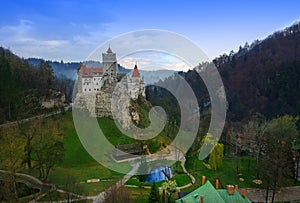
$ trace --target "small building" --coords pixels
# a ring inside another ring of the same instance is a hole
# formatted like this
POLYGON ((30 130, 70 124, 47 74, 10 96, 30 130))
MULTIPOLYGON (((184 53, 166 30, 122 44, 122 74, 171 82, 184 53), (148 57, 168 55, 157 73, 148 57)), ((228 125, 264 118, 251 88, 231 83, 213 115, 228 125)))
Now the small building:
POLYGON ((176 199, 176 203, 237 203, 235 202, 244 203, 251 203, 251 202, 246 196, 245 190, 244 189, 243 195, 238 192, 235 188, 235 187, 231 185, 227 186, 227 189, 217 189, 209 182, 211 181, 205 181, 205 183, 201 186, 195 190, 183 197, 177 200, 176 199))

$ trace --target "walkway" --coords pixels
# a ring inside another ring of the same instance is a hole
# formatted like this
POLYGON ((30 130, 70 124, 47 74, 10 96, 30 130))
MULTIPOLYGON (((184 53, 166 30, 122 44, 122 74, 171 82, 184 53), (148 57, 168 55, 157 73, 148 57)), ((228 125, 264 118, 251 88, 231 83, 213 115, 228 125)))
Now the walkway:
MULTIPOLYGON (((175 147, 170 145, 168 153, 164 152, 159 153, 156 155, 151 155, 146 158, 147 162, 155 161, 160 160, 176 160, 180 161, 184 172, 190 177, 191 181, 192 182, 185 185, 177 188, 179 189, 183 189, 189 187, 195 183, 195 179, 192 175, 188 173, 184 165, 186 161, 186 158, 185 158, 183 153, 175 147)), ((135 162, 131 162, 132 167, 133 167, 131 171, 127 174, 118 182, 107 190, 97 195, 93 202, 94 203, 99 203, 103 202, 106 194, 113 188, 118 188, 125 184, 133 175, 135 175, 139 167, 140 163, 139 161, 135 162)))
MULTIPOLYGON (((43 198, 48 192, 55 191, 62 193, 69 194, 79 200, 90 199, 88 200, 93 200, 93 203, 99 203, 103 202, 107 193, 114 188, 118 188, 124 185, 132 176, 136 174, 140 164, 140 161, 135 160, 135 162, 131 161, 132 168, 130 172, 127 174, 119 181, 117 183, 106 190, 102 192, 95 196, 84 196, 76 194, 59 189, 58 190, 54 184, 50 184, 44 183, 35 177, 31 176, 31 175, 19 173, 15 173, 16 176, 19 176, 25 178, 24 180, 25 184, 33 184, 28 181, 28 179, 36 184, 35 188, 39 189, 41 191, 44 186, 48 186, 48 190, 38 195, 34 200, 30 201, 30 203, 34 203, 43 198)), ((188 173, 184 165, 186 160, 182 152, 174 147, 170 147, 170 150, 166 153, 161 153, 157 155, 148 156, 147 161, 148 162, 159 160, 179 160, 183 169, 183 170, 191 179, 191 183, 188 184, 177 188, 181 189, 189 187, 193 184, 195 183, 195 179, 192 175, 188 173)), ((10 172, 2 170, 0 170, 0 173, 4 173, 9 174, 10 172)), ((58 201, 61 202, 66 202, 66 200, 61 200, 63 201, 58 201)))
MULTIPOLYGON (((275 196, 275 202, 295 201, 298 200, 297 202, 300 202, 300 186, 295 186, 291 187, 286 187, 281 189, 275 196)), ((266 198, 266 190, 262 189, 256 189, 248 188, 250 189, 246 189, 247 193, 247 197, 253 202, 265 202, 266 198)), ((269 195, 269 200, 270 202, 272 197, 272 193, 270 190, 269 195)))
MULTIPOLYGON (((3 128, 4 128, 8 127, 13 126, 24 123, 31 121, 37 118, 45 118, 55 115, 62 113, 63 113, 63 111, 59 110, 57 111, 56 111, 48 113, 35 116, 27 118, 21 119, 23 120, 14 121, 6 123, 0 125, 0 129, 3 128)), ((65 107, 64 108, 64 112, 65 112, 69 110, 72 107, 69 105, 65 107)))

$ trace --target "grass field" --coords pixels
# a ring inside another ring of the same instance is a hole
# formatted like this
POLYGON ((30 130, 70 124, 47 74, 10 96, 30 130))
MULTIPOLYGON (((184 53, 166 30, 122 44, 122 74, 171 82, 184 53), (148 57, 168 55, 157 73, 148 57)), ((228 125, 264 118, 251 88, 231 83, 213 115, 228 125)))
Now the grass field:
POLYGON ((144 203, 148 202, 149 195, 150 193, 150 189, 138 188, 126 188, 129 192, 130 193, 130 197, 131 197, 134 203, 144 203))
MULTIPOLYGON (((108 169, 97 162, 89 155, 82 145, 78 137, 74 127, 71 110, 62 115, 56 115, 55 118, 60 120, 60 124, 64 138, 64 143, 65 151, 62 163, 57 166, 50 172, 49 181, 56 184, 63 189, 85 195, 95 195, 106 189, 121 179, 124 175, 108 169), (89 179, 100 179, 99 183, 85 183, 89 179), (69 186, 76 183, 76 190, 69 186)), ((225 158, 222 165, 216 170, 209 170, 204 165, 197 157, 187 157, 186 168, 196 179, 196 183, 191 187, 181 191, 191 191, 200 186, 201 182, 201 176, 205 176, 214 184, 216 179, 219 179, 221 188, 225 188, 227 184, 239 185, 242 188, 248 188, 261 187, 253 182, 256 174, 255 167, 255 160, 250 157, 235 157, 230 159, 225 158)), ((97 119, 101 128, 109 141, 114 145, 134 142, 135 140, 124 135, 117 129, 112 119, 108 118, 97 119)), ((174 178, 179 186, 190 183, 190 179, 183 171, 180 164, 174 164, 174 170, 175 174, 174 178)), ((134 202, 146 202, 150 190, 141 188, 128 188, 133 196, 134 202)), ((161 147, 162 143, 167 143, 171 140, 166 136, 159 136, 148 144, 153 144, 153 148, 161 147)), ((151 183, 141 183, 134 176, 125 184, 140 186, 151 186, 151 183)), ((37 176, 37 171, 34 170, 29 173, 37 176)), ((161 186, 162 182, 156 185, 161 186)), ((130 170, 129 164, 127 169, 130 170)), ((291 179, 291 186, 293 184, 291 179)))
MULTIPOLYGON (((62 132, 64 139, 64 149, 65 147, 63 162, 57 165, 49 174, 48 181, 58 185, 58 187, 66 190, 70 190, 69 185, 72 184, 77 183, 79 188, 78 193, 85 195, 95 195, 106 189, 110 186, 114 184, 124 176, 124 175, 108 169, 100 164, 92 158, 86 150, 85 150, 78 137, 75 129, 72 117, 72 112, 70 110, 64 114, 58 115, 46 119, 59 119, 62 132), (100 179, 100 182, 96 183, 85 183, 89 179, 100 179)), ((135 142, 135 140, 121 133, 115 125, 114 121, 110 118, 99 118, 98 123, 106 137, 113 145, 130 143, 135 142)), ((164 136, 159 136, 158 138, 152 139, 149 143, 149 148, 156 150, 162 146, 162 143, 168 142, 170 139, 164 136)), ((20 172, 30 173, 31 175, 38 176, 37 170, 30 171, 26 170, 20 172)), ((131 166, 127 163, 126 167, 130 170, 131 166)), ((124 164, 122 164, 123 168, 124 164)))
MULTIPOLYGON (((201 180, 202 176, 206 176, 207 179, 215 186, 215 179, 219 179, 221 188, 226 188, 226 185, 237 185, 241 188, 262 188, 263 184, 259 185, 253 182, 256 178, 255 159, 252 157, 239 157, 227 158, 225 157, 221 166, 216 170, 207 169, 203 162, 195 158, 189 158, 186 165, 187 170, 196 178, 196 182, 193 188, 188 188, 183 191, 190 191, 200 186, 201 184, 201 180)), ((290 186, 295 185, 294 181, 291 177, 288 181, 290 186)))
MULTIPOLYGON (((67 185, 74 182, 79 183, 80 193, 86 195, 95 195, 102 191, 103 191, 116 182, 121 179, 124 175, 108 169, 100 164, 92 158, 84 148, 81 143, 78 137, 75 129, 73 123, 72 114, 69 110, 65 115, 61 115, 57 116, 61 120, 61 124, 62 130, 64 137, 64 144, 65 150, 64 155, 63 162, 57 166, 54 170, 50 172, 49 181, 53 182, 63 189, 68 189, 67 185), (100 179, 100 183, 85 183, 89 179, 100 179)), ((108 119, 100 119, 99 122, 102 128, 103 125, 104 131, 111 130, 113 135, 119 135, 112 130, 116 129, 111 127, 109 124, 108 119)), ((128 171, 130 168, 128 164, 128 171)))
POLYGON ((193 162, 187 162, 186 166, 188 171, 196 178, 196 186, 200 185, 202 176, 206 176, 209 181, 213 184, 215 184, 215 179, 219 179, 221 187, 225 188, 229 184, 234 185, 238 185, 241 187, 256 187, 260 186, 252 182, 255 178, 256 173, 255 169, 255 159, 248 157, 244 157, 242 158, 224 159, 222 165, 216 170, 207 169, 203 163, 204 162, 194 158, 193 162), (240 180, 244 179, 244 181, 240 180))

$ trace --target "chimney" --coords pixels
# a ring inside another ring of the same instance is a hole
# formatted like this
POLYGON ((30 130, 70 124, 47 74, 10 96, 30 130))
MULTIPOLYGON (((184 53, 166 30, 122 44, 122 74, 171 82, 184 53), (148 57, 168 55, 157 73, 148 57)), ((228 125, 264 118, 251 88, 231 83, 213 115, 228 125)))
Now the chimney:
POLYGON ((233 195, 234 193, 234 186, 232 185, 227 185, 227 190, 229 195, 233 195))
POLYGON ((238 185, 235 185, 235 190, 238 190, 239 189, 238 185))
POLYGON ((218 189, 219 189, 219 179, 216 179, 216 181, 215 188, 218 189))
POLYGON ((245 199, 246 195, 246 189, 242 189, 242 195, 245 199))
POLYGON ((202 176, 202 185, 204 185, 206 181, 206 177, 204 176, 202 176))
POLYGON ((204 196, 201 195, 200 198, 200 203, 204 203, 204 196))

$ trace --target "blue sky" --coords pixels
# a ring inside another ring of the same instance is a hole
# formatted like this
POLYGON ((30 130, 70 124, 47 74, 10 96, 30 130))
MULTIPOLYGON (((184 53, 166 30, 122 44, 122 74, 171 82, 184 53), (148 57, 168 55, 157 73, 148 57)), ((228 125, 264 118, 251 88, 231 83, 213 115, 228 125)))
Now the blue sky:
POLYGON ((221 54, 238 49, 239 45, 244 45, 246 41, 250 43, 256 39, 262 39, 277 30, 282 29, 300 19, 300 2, 296 0, 292 1, 266 1, 261 0, 219 1, 183 1, 169 0, 161 1, 157 0, 145 1, 120 1, 110 0, 106 1, 94 0, 71 1, 65 0, 44 0, 8 1, 2 0, 1 4, 0 23, 0 45, 10 49, 15 53, 23 57, 40 57, 53 60, 76 61, 82 61, 101 44, 113 37, 129 31, 148 29, 159 29, 168 30, 185 36, 196 43, 211 59, 221 54))

